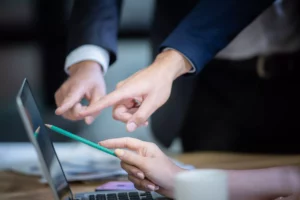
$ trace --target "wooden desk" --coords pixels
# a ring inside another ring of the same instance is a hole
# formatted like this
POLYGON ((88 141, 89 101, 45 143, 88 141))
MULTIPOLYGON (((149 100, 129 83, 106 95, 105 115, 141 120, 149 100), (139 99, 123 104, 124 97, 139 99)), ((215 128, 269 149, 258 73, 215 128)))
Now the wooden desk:
MULTIPOLYGON (((209 168, 232 169, 248 169, 261 168, 285 165, 295 165, 300 166, 300 155, 286 156, 279 156, 257 155, 219 153, 215 153, 198 153, 186 154, 175 156, 175 158, 187 164, 191 164, 198 168, 209 168)), ((37 177, 30 177, 9 172, 0 172, 0 200, 11 200, 15 199, 30 200, 41 200, 39 199, 47 200, 53 199, 51 192, 47 185, 40 184, 37 177)), ((97 185, 104 183, 102 182, 93 182, 89 183, 76 183, 71 184, 72 192, 77 193, 75 192, 93 191, 97 185)))

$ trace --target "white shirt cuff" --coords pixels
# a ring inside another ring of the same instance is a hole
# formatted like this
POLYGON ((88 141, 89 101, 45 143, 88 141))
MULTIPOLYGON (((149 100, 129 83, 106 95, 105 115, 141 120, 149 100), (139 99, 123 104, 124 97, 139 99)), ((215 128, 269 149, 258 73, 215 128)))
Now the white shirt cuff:
POLYGON ((192 69, 188 72, 186 73, 195 73, 196 71, 196 69, 194 65, 188 57, 187 57, 179 51, 173 48, 171 48, 167 47, 163 49, 163 51, 170 50, 170 49, 175 50, 181 53, 185 58, 191 65, 192 69))
POLYGON ((105 75, 108 69, 109 61, 109 55, 108 51, 101 47, 94 45, 82 45, 71 52, 67 57, 65 62, 65 66, 64 68, 66 73, 69 75, 69 70, 68 70, 72 65, 82 61, 89 60, 91 60, 96 62, 101 66, 103 71, 103 75, 105 75))

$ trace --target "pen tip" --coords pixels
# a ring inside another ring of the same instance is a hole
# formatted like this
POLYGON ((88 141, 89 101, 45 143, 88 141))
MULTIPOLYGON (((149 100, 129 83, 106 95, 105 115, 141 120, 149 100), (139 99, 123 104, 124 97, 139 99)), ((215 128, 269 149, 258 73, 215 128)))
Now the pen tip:
POLYGON ((39 133, 40 127, 40 125, 36 130, 35 132, 36 134, 39 133))
POLYGON ((52 125, 49 124, 45 124, 46 127, 51 128, 52 125))

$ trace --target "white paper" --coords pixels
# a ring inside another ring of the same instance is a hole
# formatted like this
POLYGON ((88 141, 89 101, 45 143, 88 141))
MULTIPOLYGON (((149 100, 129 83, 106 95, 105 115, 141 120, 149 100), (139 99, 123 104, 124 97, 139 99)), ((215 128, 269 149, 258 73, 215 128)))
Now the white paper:
MULTIPOLYGON (((128 174, 121 168, 119 159, 86 145, 81 143, 55 143, 54 146, 68 181, 83 181, 99 179, 104 179, 119 176, 125 176, 128 174)), ((10 170, 28 175, 42 176, 42 174, 36 151, 31 143, 0 143, 0 155, 1 157, 0 170, 10 170)), ((190 165, 186 165, 176 160, 172 159, 175 164, 186 169, 193 169, 194 167, 190 165)), ((41 182, 47 182, 42 177, 41 182)))

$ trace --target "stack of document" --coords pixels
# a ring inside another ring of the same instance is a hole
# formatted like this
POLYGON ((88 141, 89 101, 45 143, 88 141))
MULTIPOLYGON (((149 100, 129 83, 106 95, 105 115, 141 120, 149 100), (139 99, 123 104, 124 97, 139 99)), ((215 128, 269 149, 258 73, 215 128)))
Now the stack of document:
MULTIPOLYGON (((87 181, 127 176, 127 174, 120 166, 120 160, 113 156, 109 155, 91 147, 81 143, 55 143, 54 145, 58 156, 60 160, 68 181, 87 181)), ((27 175, 42 176, 41 170, 35 150, 31 143, 0 143, 0 158, 1 156, 0 170, 10 170, 27 175)), ((193 169, 194 167, 190 165, 186 165, 182 163, 172 159, 174 163, 183 168, 188 169, 193 169)), ((47 182, 43 177, 40 182, 47 182)))

